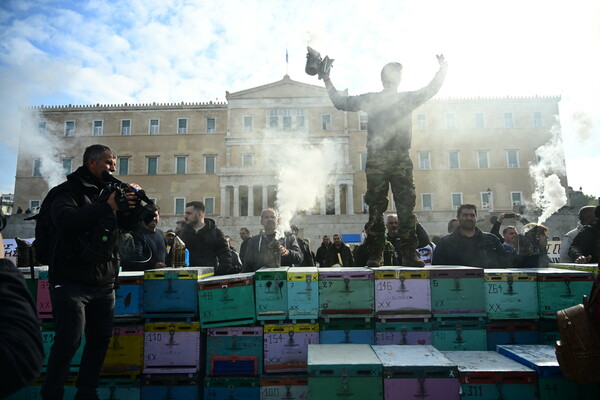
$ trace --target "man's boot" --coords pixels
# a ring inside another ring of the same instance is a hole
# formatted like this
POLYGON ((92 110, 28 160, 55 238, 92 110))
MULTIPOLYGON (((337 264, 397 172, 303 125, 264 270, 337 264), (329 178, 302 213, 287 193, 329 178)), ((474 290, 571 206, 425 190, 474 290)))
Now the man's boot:
POLYGON ((373 246, 368 246, 369 254, 369 258, 367 262, 367 267, 378 267, 382 265, 383 263, 383 247, 378 245, 371 245, 373 246))
POLYGON ((407 251, 402 253, 402 266, 413 267, 424 267, 425 263, 421 260, 417 251, 415 250, 411 250, 413 251, 407 251))

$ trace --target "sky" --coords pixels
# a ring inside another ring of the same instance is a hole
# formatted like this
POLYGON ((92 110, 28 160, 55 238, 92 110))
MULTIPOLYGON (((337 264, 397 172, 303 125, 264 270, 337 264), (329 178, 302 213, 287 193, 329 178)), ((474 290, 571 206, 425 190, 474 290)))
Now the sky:
POLYGON ((389 61, 400 61, 404 66, 400 90, 412 90, 426 85, 438 68, 435 54, 444 54, 450 68, 439 97, 560 96, 560 120, 569 185, 591 195, 600 196, 600 180, 591 173, 600 163, 600 2, 592 0, 503 0, 368 0, 289 1, 281 0, 206 1, 182 0, 86 0, 68 1, 38 0, 0 0, 0 193, 13 193, 16 170, 16 155, 21 133, 20 107, 46 105, 120 104, 124 103, 225 101, 225 91, 234 92, 277 81, 287 74, 296 81, 318 85, 322 82, 304 73, 307 44, 335 60, 331 75, 338 89, 347 88, 351 94, 381 90, 380 68, 389 61))

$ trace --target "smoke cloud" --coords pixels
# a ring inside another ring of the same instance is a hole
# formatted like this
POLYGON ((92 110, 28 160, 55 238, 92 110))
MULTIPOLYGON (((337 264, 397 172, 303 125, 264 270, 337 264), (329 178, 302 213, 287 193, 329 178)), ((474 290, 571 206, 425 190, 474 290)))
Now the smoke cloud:
POLYGON ((536 149, 537 163, 532 163, 529 168, 529 172, 534 181, 535 187, 532 197, 533 201, 542 211, 542 213, 538 220, 540 224, 544 223, 550 216, 556 212, 567 203, 566 189, 561 185, 559 175, 566 176, 566 168, 564 160, 563 144, 560 130, 560 126, 557 121, 551 129, 551 137, 548 142, 536 149))

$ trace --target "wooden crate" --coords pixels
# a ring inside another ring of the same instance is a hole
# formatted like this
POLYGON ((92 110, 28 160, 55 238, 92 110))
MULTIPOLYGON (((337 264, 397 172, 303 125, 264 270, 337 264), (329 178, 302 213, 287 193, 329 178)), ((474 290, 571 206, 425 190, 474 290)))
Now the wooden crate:
POLYGON ((516 344, 540 344, 540 331, 539 320, 488 320, 486 328, 487 334, 487 350, 495 351, 497 345, 516 344))
POLYGON ((584 295, 589 296, 592 287, 594 276, 592 272, 570 270, 566 270, 555 268, 536 268, 538 284, 539 311, 541 318, 555 319, 557 311, 568 308, 581 303, 584 295))
POLYGON ((418 320, 402 320, 404 321, 382 322, 376 322, 375 327, 375 344, 380 345, 432 345, 432 323, 428 321, 418 320))
POLYGON ((129 374, 140 374, 143 366, 144 350, 144 325, 136 326, 115 326, 109 344, 102 370, 102 375, 129 374))
POLYGON ((374 313, 374 290, 373 271, 367 268, 359 267, 337 267, 335 268, 323 268, 319 269, 319 285, 320 307, 320 314, 322 318, 364 317, 369 318, 373 317, 374 313))
POLYGON ((260 400, 308 400, 308 378, 304 375, 292 376, 262 376, 260 382, 260 400))
POLYGON ((256 316, 257 320, 285 320, 288 315, 288 293, 287 276, 289 267, 278 267, 276 268, 262 268, 256 271, 254 275, 255 296, 256 308, 256 316))
POLYGON ((317 267, 295 267, 289 269, 287 274, 288 296, 288 315, 291 320, 316 320, 319 315, 319 276, 317 267))
POLYGON ((319 341, 320 344, 375 344, 374 321, 366 321, 364 319, 338 319, 320 322, 319 341))
POLYGON ((319 324, 279 324, 277 325, 265 325, 264 334, 264 373, 301 372, 306 372, 308 347, 311 344, 319 344, 319 324))
POLYGON ((256 322, 254 291, 254 273, 242 273, 242 274, 218 276, 207 278, 198 283, 198 290, 197 294, 198 298, 200 322, 203 328, 252 324, 256 322))
POLYGON ((170 321, 166 322, 147 322, 144 327, 144 367, 143 372, 146 374, 151 374, 198 373, 201 355, 200 350, 202 348, 200 344, 200 327, 198 322, 179 322, 170 321))
POLYGON ((377 317, 383 320, 387 319, 406 318, 426 318, 431 316, 430 272, 427 269, 406 267, 382 267, 374 270, 375 309, 375 313, 377 317))
POLYGON ((227 327, 211 328, 207 329, 206 342, 206 367, 207 375, 214 376, 236 375, 243 376, 257 376, 262 373, 263 359, 263 327, 247 326, 249 327, 227 327))
POLYGON ((430 270, 431 286, 431 294, 432 312, 434 317, 472 317, 485 316, 485 302, 483 272, 482 268, 458 266, 436 266, 434 267, 425 267, 430 270))
POLYGON ((127 271, 120 272, 118 277, 119 287, 115 289, 115 301, 114 316, 117 321, 137 321, 143 318, 144 271, 127 271))
POLYGON ((442 320, 434 321, 432 325, 432 345, 440 351, 453 351, 478 350, 482 351, 487 349, 487 342, 485 322, 477 319, 448 319, 442 320))
POLYGON ((226 399, 239 400, 255 400, 260 399, 260 381, 258 377, 206 377, 204 381, 204 400, 222 400, 226 399))
POLYGON ((538 299, 537 292, 537 272, 525 269, 484 269, 484 278, 485 284, 484 289, 486 304, 487 315, 488 319, 534 319, 539 317, 538 299))

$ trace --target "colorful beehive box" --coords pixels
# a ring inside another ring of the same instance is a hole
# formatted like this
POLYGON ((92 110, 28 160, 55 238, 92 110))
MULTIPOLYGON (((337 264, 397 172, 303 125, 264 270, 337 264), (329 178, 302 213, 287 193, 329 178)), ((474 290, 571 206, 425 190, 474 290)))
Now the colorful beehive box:
POLYGON ((38 277, 37 295, 36 302, 37 314, 38 318, 44 320, 48 320, 52 319, 52 306, 50 294, 49 290, 48 271, 47 269, 43 270, 40 270, 38 277))
POLYGON ((401 398, 412 399, 418 398, 436 400, 459 400, 460 386, 456 364, 447 359, 440 351, 429 345, 421 346, 408 345, 404 346, 393 345, 372 347, 382 364, 383 370, 384 400, 401 398))
MULTIPOLYGON (((3 398, 3 400, 36 400, 41 399, 41 388, 45 380, 45 377, 41 377, 36 379, 27 386, 22 388, 16 392, 8 396, 3 398)), ((76 396, 77 389, 75 385, 76 377, 69 376, 66 381, 64 387, 64 394, 63 398, 68 399, 72 399, 76 396)))
POLYGON ((431 303, 429 270, 421 268, 399 267, 384 267, 374 270, 375 310, 376 316, 382 320, 388 319, 405 318, 427 318, 431 316, 431 303))
POLYGON ((320 314, 322 318, 359 317, 371 318, 374 314, 374 288, 373 271, 367 268, 361 267, 337 267, 335 268, 323 268, 319 270, 319 288, 320 314))
POLYGON ((327 321, 322 321, 320 324, 319 343, 322 344, 375 344, 374 321, 366 321, 364 319, 338 319, 327 321))
POLYGON ((375 327, 375 344, 378 345, 432 345, 432 323, 427 321, 409 320, 404 321, 384 322, 376 322, 375 327))
POLYGON ((308 400, 308 378, 305 376, 262 376, 260 382, 260 400, 308 400))
POLYGON ((594 274, 594 278, 598 276, 598 271, 599 269, 598 264, 588 264, 566 263, 549 263, 548 268, 554 268, 572 270, 577 270, 587 272, 591 272, 594 274))
POLYGON ((592 272, 559 269, 555 268, 536 268, 538 284, 539 313, 542 318, 556 319, 556 311, 568 308, 581 303, 583 295, 589 295, 593 283, 594 277, 592 272))
POLYGON ((477 319, 466 320, 468 319, 449 319, 436 321, 432 322, 432 345, 440 351, 455 351, 476 350, 483 351, 487 349, 487 343, 485 322, 477 319))
MULTIPOLYGON (((54 326, 52 322, 46 322, 41 324, 43 346, 44 348, 44 358, 43 363, 42 372, 46 372, 48 360, 50 354, 51 348, 54 342, 55 334, 54 326)), ((71 361, 70 371, 74 372, 78 371, 80 366, 83 349, 85 345, 85 334, 82 336, 80 345, 78 349, 75 353, 71 361)))
POLYGON ((106 400, 112 399, 127 400, 140 400, 140 384, 139 380, 132 380, 128 378, 101 377, 99 380, 97 391, 99 399, 106 400))
POLYGON ((306 372, 308 348, 310 344, 319 344, 319 324, 289 324, 265 325, 264 330, 264 373, 295 372, 306 372))
POLYGON ((143 317, 144 271, 125 271, 119 273, 118 279, 119 287, 115 289, 115 302, 114 315, 115 319, 122 321, 140 321, 143 317))
POLYGON ((102 370, 102 374, 106 375, 123 374, 140 374, 142 370, 144 354, 144 326, 115 326, 113 329, 113 334, 110 340, 102 370))
POLYGON ((381 399, 383 395, 382 364, 369 345, 355 344, 319 345, 309 345, 308 354, 308 371, 309 399, 313 400, 334 399, 358 400, 371 399, 381 399))
POLYGON ((256 320, 283 320, 287 318, 288 312, 288 296, 287 275, 289 267, 278 267, 274 268, 262 268, 256 271, 254 275, 255 296, 256 308, 256 320))
POLYGON ((537 290, 537 273, 526 269, 484 269, 484 276, 485 285, 484 290, 486 303, 487 317, 490 319, 534 319, 539 317, 537 290))
POLYGON ((501 354, 516 361, 521 364, 532 369, 537 373, 538 383, 538 400, 590 400, 598 398, 598 390, 596 385, 579 385, 574 381, 564 378, 556 358, 554 345, 503 345, 497 347, 497 351, 501 354))
POLYGON ((24 278, 25 278, 28 289, 32 295, 35 302, 37 299, 37 295, 39 275, 40 271, 47 271, 49 267, 45 266, 39 266, 35 267, 19 267, 18 270, 22 273, 24 278), (32 274, 32 268, 33 270, 33 277, 32 274))
POLYGON ((198 322, 146 322, 144 329, 144 367, 143 372, 147 374, 174 373, 189 373, 193 374, 199 371, 200 355, 200 327, 198 322))
POLYGON ((199 315, 202 328, 251 324, 256 323, 254 293, 254 273, 242 273, 242 274, 219 276, 207 278, 198 283, 199 315))
POLYGON ((459 377, 464 398, 487 400, 495 400, 499 399, 512 400, 535 399, 537 395, 537 376, 535 371, 494 351, 452 351, 443 353, 450 361, 458 365, 459 377))
POLYGON ((186 267, 184 268, 165 268, 149 270, 144 272, 144 303, 143 310, 145 318, 171 318, 194 317, 198 315, 198 310, 197 287, 198 282, 207 277, 213 275, 214 268, 210 267, 186 267))
POLYGON ((548 345, 555 345, 556 341, 560 340, 560 334, 558 329, 557 320, 555 319, 541 319, 540 322, 540 340, 539 344, 548 345))
POLYGON ((207 329, 206 342, 206 367, 207 375, 214 376, 230 376, 234 375, 247 376, 257 376, 262 373, 263 349, 263 327, 229 327, 211 328, 207 329))
POLYGON ((316 320, 319 315, 319 276, 317 267, 295 267, 289 269, 287 274, 288 296, 288 315, 291 320, 298 320, 305 319, 316 320))
POLYGON ((197 374, 162 374, 160 375, 146 375, 144 378, 144 384, 141 388, 141 394, 140 399, 147 400, 165 400, 188 399, 199 399, 199 382, 197 374))
POLYGON ((518 344, 539 344, 540 336, 539 320, 490 320, 487 324, 487 350, 495 351, 497 345, 518 344))
POLYGON ((485 316, 485 304, 483 272, 482 268, 455 266, 437 266, 426 268, 430 270, 431 286, 431 294, 432 312, 434 317, 461 317, 459 316, 470 317, 485 316))
POLYGON ((204 400, 256 400, 260 399, 260 381, 258 377, 206 377, 204 381, 204 400))

